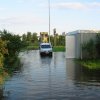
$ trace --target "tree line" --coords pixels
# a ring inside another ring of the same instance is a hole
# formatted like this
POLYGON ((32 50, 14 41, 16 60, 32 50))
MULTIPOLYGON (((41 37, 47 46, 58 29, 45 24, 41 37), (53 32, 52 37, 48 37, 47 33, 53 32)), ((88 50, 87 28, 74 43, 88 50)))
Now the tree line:
MULTIPOLYGON (((27 34, 23 34, 22 37, 22 41, 26 42, 28 45, 32 45, 30 44, 37 46, 38 46, 41 41, 41 37, 36 35, 38 34, 36 33, 27 32, 27 34)), ((65 46, 65 36, 64 35, 60 35, 56 34, 57 35, 52 36, 54 35, 50 35, 50 42, 51 42, 53 46, 65 46)), ((49 38, 48 36, 48 40, 49 42, 49 38)))

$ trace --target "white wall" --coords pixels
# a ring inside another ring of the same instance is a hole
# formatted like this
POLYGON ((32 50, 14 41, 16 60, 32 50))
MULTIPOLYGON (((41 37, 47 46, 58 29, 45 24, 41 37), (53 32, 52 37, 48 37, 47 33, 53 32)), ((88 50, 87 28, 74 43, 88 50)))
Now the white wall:
POLYGON ((75 43, 76 45, 75 40, 75 35, 67 35, 66 38, 66 58, 76 58, 75 49, 75 43))

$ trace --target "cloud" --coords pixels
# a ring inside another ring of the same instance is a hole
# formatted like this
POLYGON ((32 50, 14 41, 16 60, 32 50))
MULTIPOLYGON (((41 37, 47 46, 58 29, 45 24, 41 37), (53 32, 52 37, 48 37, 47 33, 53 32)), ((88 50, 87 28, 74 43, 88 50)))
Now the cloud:
POLYGON ((31 2, 29 3, 33 2, 43 2, 45 0, 36 0, 38 1, 32 0, 17 0, 18 4, 19 3, 31 2))
POLYGON ((70 2, 66 2, 68 3, 62 3, 54 4, 53 7, 60 8, 73 9, 85 9, 87 7, 81 3, 77 2, 76 3, 70 2))
POLYGON ((40 24, 45 22, 43 19, 31 16, 19 16, 17 17, 10 17, 4 18, 0 18, 0 23, 13 24, 17 24, 22 25, 29 24, 27 25, 31 24, 35 24, 33 23, 40 24))
POLYGON ((66 9, 79 10, 85 10, 89 9, 89 10, 93 9, 100 8, 100 2, 92 2, 88 3, 74 2, 60 2, 62 3, 51 4, 51 7, 61 9, 66 9))

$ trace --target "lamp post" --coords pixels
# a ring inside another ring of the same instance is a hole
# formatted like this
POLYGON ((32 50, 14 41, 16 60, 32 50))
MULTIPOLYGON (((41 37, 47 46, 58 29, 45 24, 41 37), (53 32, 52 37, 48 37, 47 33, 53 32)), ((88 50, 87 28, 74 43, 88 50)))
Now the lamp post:
POLYGON ((49 10, 49 44, 50 42, 50 0, 48 0, 48 4, 49 10))

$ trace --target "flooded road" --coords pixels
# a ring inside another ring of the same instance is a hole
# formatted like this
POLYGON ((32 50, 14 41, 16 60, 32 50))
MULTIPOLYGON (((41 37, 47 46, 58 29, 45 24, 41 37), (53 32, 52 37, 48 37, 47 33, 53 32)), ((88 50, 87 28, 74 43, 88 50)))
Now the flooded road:
POLYGON ((87 72, 84 70, 77 64, 71 59, 65 59, 65 53, 63 52, 54 52, 52 58, 48 57, 40 57, 39 52, 37 49, 36 51, 32 51, 20 53, 21 62, 23 66, 22 66, 21 70, 15 72, 13 76, 7 81, 6 82, 4 86, 3 92, 4 98, 5 96, 4 100, 100 100, 100 77, 99 73, 97 76, 95 73, 87 72))

